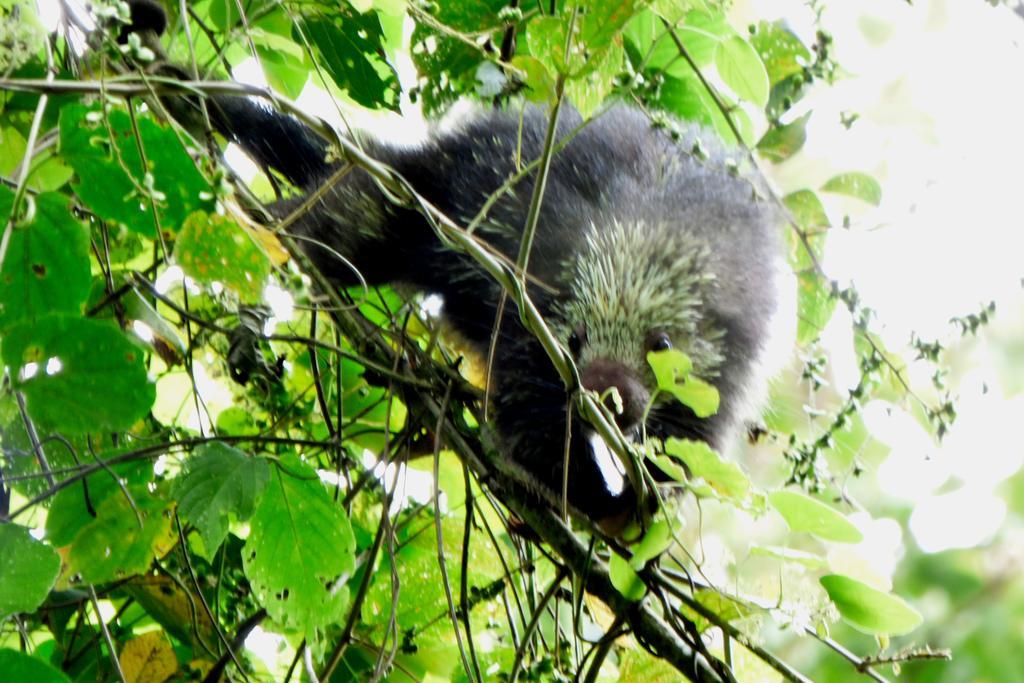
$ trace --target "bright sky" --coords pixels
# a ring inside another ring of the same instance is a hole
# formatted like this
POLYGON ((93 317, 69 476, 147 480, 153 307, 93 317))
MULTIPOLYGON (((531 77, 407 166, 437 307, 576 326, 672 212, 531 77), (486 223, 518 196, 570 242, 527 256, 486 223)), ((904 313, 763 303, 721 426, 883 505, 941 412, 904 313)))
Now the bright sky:
MULTIPOLYGON (((786 164, 768 170, 784 192, 822 184, 831 174, 852 170, 868 171, 881 181, 885 197, 877 209, 834 201, 826 205, 837 225, 848 211, 854 220, 851 230, 837 229, 830 234, 824 268, 839 282, 854 281, 866 304, 876 310, 889 348, 904 349, 912 329, 924 338, 955 339, 950 317, 978 311, 983 303, 996 299, 999 318, 1018 321, 1024 313, 1020 279, 1024 276, 1024 223, 1020 206, 1024 108, 1024 21, 1009 9, 971 0, 935 0, 910 4, 888 0, 862 0, 858 2, 826 2, 823 22, 835 38, 835 57, 849 74, 833 87, 819 89, 801 105, 814 111, 808 127, 808 148, 786 164), (850 131, 838 124, 844 110, 861 114, 850 131)), ((959 416, 950 435, 938 446, 910 416, 889 404, 868 405, 863 415, 872 432, 893 449, 876 474, 881 489, 916 504, 909 526, 916 542, 925 551, 974 546, 993 537, 1005 515, 1007 506, 992 493, 998 484, 1020 469, 1024 452, 1017 434, 1024 398, 1005 396, 996 370, 984 348, 971 355, 972 366, 960 384, 959 416)), ((800 0, 750 0, 737 10, 749 17, 784 17, 806 42, 813 34, 812 14, 800 0)), ((840 388, 856 384, 847 316, 839 314, 826 335, 840 388)))

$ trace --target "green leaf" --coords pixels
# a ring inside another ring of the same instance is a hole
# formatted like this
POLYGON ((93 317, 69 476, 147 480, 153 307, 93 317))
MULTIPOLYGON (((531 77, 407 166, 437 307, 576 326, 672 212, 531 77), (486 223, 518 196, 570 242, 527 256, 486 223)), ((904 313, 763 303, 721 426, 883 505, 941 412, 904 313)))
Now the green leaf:
POLYGON ((830 222, 821 201, 813 191, 804 189, 796 191, 787 195, 783 198, 783 203, 790 212, 798 226, 805 230, 830 227, 830 222))
POLYGON ((762 109, 767 103, 769 94, 769 78, 760 57, 748 42, 738 36, 734 36, 719 43, 715 53, 715 64, 721 78, 739 97, 752 103, 762 109))
POLYGON ((0 671, 4 673, 5 680, 14 681, 22 681, 34 683, 70 683, 70 679, 63 673, 42 660, 12 649, 0 649, 0 671))
POLYGON ((97 111, 78 104, 63 107, 60 117, 60 155, 74 168, 77 178, 71 185, 83 203, 102 218, 123 224, 131 230, 152 237, 156 235, 147 184, 151 181, 161 228, 170 233, 177 232, 192 211, 213 209, 212 190, 175 133, 158 125, 148 118, 137 118, 138 129, 147 162, 144 170, 140 159, 139 146, 128 113, 118 110, 110 110, 106 119, 97 111), (116 142, 112 145, 108 125, 116 142))
POLYGON ((250 518, 260 497, 267 488, 270 473, 266 459, 248 456, 241 451, 218 441, 201 446, 186 463, 186 471, 175 483, 174 494, 178 501, 178 510, 181 516, 196 526, 208 552, 212 554, 221 544, 227 535, 230 517, 243 521, 250 518))
POLYGON ((876 206, 880 204, 882 196, 881 188, 878 182, 870 175, 858 172, 850 172, 835 176, 828 181, 820 188, 823 191, 846 195, 854 197, 876 206))
MULTIPOLYGON (((571 70, 570 65, 574 64, 572 51, 568 54, 570 58, 568 64, 565 58, 566 32, 566 18, 557 16, 539 16, 528 23, 526 36, 529 52, 544 64, 549 70, 562 74, 567 74, 571 70)), ((580 62, 575 62, 575 66, 582 66, 580 62)))
POLYGON ((137 289, 133 288, 121 299, 123 305, 126 318, 131 321, 137 321, 145 324, 153 334, 154 341, 158 340, 181 355, 187 354, 187 348, 174 325, 168 322, 150 302, 143 297, 137 289))
POLYGON ((649 352, 647 356, 648 361, 654 371, 659 390, 672 394, 678 400, 691 409, 697 417, 707 417, 716 413, 719 406, 719 394, 715 387, 690 374, 692 363, 684 353, 676 349, 670 349, 665 351, 649 352))
MULTIPOLYGON (((32 160, 27 182, 28 188, 41 192, 47 192, 57 190, 71 178, 73 171, 58 157, 54 156, 52 150, 37 150, 32 160)), ((26 151, 27 141, 20 131, 13 127, 2 127, 0 131, 0 175, 9 176, 20 166, 26 151)))
POLYGON ((782 515, 790 529, 795 532, 808 532, 824 540, 847 543, 857 543, 864 539, 859 529, 842 514, 829 506, 800 492, 785 490, 770 492, 768 498, 771 505, 782 515))
POLYGON ((554 96, 554 80, 542 62, 534 57, 518 55, 511 60, 513 66, 524 72, 525 76, 522 82, 526 99, 535 102, 546 102, 554 96))
POLYGON ((589 60, 587 69, 576 74, 567 81, 564 92, 582 117, 588 118, 594 114, 612 91, 615 75, 621 71, 623 59, 623 49, 618 45, 613 44, 603 49, 589 60))
POLYGON ((9 369, 13 387, 26 395, 30 415, 41 425, 77 433, 126 430, 148 412, 154 401, 155 387, 149 380, 141 348, 110 322, 56 315, 52 315, 31 323, 24 323, 11 328, 3 340, 0 355, 9 369))
MULTIPOLYGON (((31 216, 31 222, 25 225, 17 223, 11 233, 7 252, 0 271, 0 331, 20 321, 32 323, 48 313, 79 313, 90 291, 89 232, 70 212, 67 198, 57 194, 46 193, 26 197, 21 207, 21 214, 31 216)), ((13 207, 14 191, 0 185, 0 225, 7 223, 13 207)))
MULTIPOLYGON (((321 57, 324 68, 338 87, 349 94, 358 103, 371 109, 386 108, 398 112, 400 88, 397 74, 389 63, 377 55, 383 54, 383 30, 375 11, 360 15, 346 3, 339 3, 330 16, 306 17, 302 23, 302 32, 321 57)), ((296 30, 294 37, 297 43, 303 44, 304 40, 296 30)))
MULTIPOLYGON (((665 76, 660 89, 656 104, 682 119, 694 122, 713 130, 727 143, 736 143, 737 139, 726 119, 705 86, 692 72, 684 77, 665 76)), ((742 136, 744 144, 750 144, 751 124, 743 109, 732 108, 730 117, 742 136)), ((731 106, 729 101, 725 99, 725 106, 731 106)))
POLYGON ((681 483, 687 482, 689 478, 684 468, 678 464, 671 458, 665 455, 656 454, 648 456, 657 467, 674 481, 681 483))
POLYGON ((616 553, 612 553, 609 562, 609 577, 614 587, 625 597, 631 601, 640 601, 646 593, 646 587, 635 570, 630 566, 630 562, 616 553))
POLYGON ((208 284, 219 282, 236 291, 244 300, 255 301, 260 299, 267 278, 271 270, 271 264, 267 255, 250 234, 227 216, 197 212, 188 217, 174 246, 174 258, 186 274, 198 281, 208 284))
POLYGON ((772 86, 790 76, 802 71, 804 65, 811 62, 811 53, 796 36, 778 22, 760 21, 750 41, 764 64, 772 86))
POLYGON ((0 524, 0 619, 19 612, 31 612, 41 605, 54 585, 60 569, 60 558, 51 547, 34 539, 27 528, 10 523, 0 524))
POLYGON ((818 338, 831 318, 837 303, 836 297, 832 296, 832 290, 830 284, 817 272, 813 270, 806 270, 797 274, 798 289, 797 310, 797 342, 801 345, 806 345, 818 338))
POLYGON ((74 582, 98 583, 125 578, 146 572, 154 558, 167 552, 174 544, 176 537, 171 528, 169 503, 155 496, 143 486, 127 490, 132 497, 131 503, 120 490, 96 506, 96 517, 84 526, 75 537, 68 552, 66 573, 74 582))
POLYGON ((908 633, 917 628, 923 621, 922 615, 900 598, 890 593, 884 592, 844 575, 833 574, 821 577, 820 582, 839 611, 843 619, 856 629, 868 634, 896 636, 908 633))
POLYGON ((702 478, 717 492, 723 497, 736 501, 744 501, 750 489, 750 481, 738 464, 725 460, 705 442, 671 437, 666 441, 665 448, 666 452, 682 461, 687 466, 694 477, 702 478))
POLYGON ((796 563, 812 569, 820 570, 828 566, 827 560, 819 555, 809 552, 796 549, 777 546, 767 546, 755 544, 750 546, 750 556, 758 555, 771 557, 788 562, 796 563))
MULTIPOLYGON (((639 0, 587 0, 576 3, 579 9, 576 20, 579 26, 578 36, 581 43, 585 48, 594 51, 608 46, 619 32, 634 15, 638 5, 645 4, 639 0)), ((566 15, 572 10, 567 8, 566 15)))
POLYGON ((761 155, 773 162, 778 163, 784 161, 800 150, 806 142, 806 124, 811 114, 810 112, 789 124, 769 129, 758 143, 757 148, 761 155))
MULTIPOLYGON (((400 530, 393 566, 398 575, 402 593, 394 614, 400 629, 428 630, 438 615, 447 612, 444 582, 439 566, 437 538, 432 517, 427 517, 407 530, 400 530)), ((471 594, 481 595, 489 589, 504 582, 505 573, 500 558, 493 545, 474 536, 469 548, 467 583, 471 594)), ((382 554, 380 565, 377 569, 362 612, 362 625, 383 628, 390 622, 393 596, 392 564, 386 554, 382 554)), ((443 548, 445 553, 449 586, 460 586, 462 578, 460 558, 463 552, 464 508, 456 508, 449 498, 449 513, 441 518, 443 548)), ((464 489, 464 480, 454 481, 452 477, 444 478, 445 459, 461 474, 461 462, 452 454, 441 454, 442 487, 450 483, 455 485, 455 490, 444 488, 459 496, 464 489)), ((439 625, 435 633, 451 646, 452 634, 450 630, 439 625)), ((379 524, 379 507, 375 507, 373 518, 369 522, 369 529, 374 532, 379 524)), ((507 537, 503 544, 503 552, 510 550, 507 537)), ((476 513, 482 512, 478 505, 476 513)))
MULTIPOLYGON (((122 485, 129 491, 147 495, 153 478, 153 465, 146 461, 114 463, 101 471, 94 472, 80 482, 62 489, 56 495, 50 507, 46 520, 46 537, 55 548, 70 545, 81 530, 95 519, 95 511, 106 499, 124 495, 122 485)), ((97 456, 108 461, 117 452, 100 452, 97 456)))
MULTIPOLYGON (((715 614, 724 622, 736 622, 750 616, 755 611, 752 607, 716 589, 699 589, 693 594, 696 601, 715 614)), ((700 614, 681 604, 680 609, 685 617, 692 621, 698 632, 702 633, 716 625, 700 614)), ((754 680, 764 680, 759 678, 754 680)))
MULTIPOLYGON (((257 44, 257 52, 260 64, 269 84, 274 90, 282 93, 288 97, 294 99, 299 97, 309 79, 309 68, 298 58, 294 57, 283 50, 269 48, 257 44)), ((278 38, 282 42, 286 39, 278 38)))
POLYGON ((784 197, 783 201, 803 235, 803 240, 795 229, 787 232, 790 243, 790 261, 797 276, 798 289, 797 294, 797 343, 805 345, 817 339, 833 315, 837 302, 832 293, 831 283, 820 274, 816 265, 821 263, 828 233, 829 221, 819 197, 811 190, 799 190, 784 197))
POLYGON ((355 567, 355 541, 345 509, 330 496, 314 470, 294 456, 286 456, 273 473, 270 484, 250 521, 250 535, 242 552, 244 570, 257 599, 267 610, 271 619, 285 627, 310 632, 314 629, 337 622, 344 616, 349 596, 347 581, 355 567))
POLYGON ((651 560, 657 557, 673 543, 671 526, 665 516, 659 516, 647 530, 639 542, 631 547, 633 554, 629 564, 636 570, 640 570, 651 560))
MULTIPOLYGON (((461 39, 463 35, 490 35, 495 45, 500 44, 504 26, 498 19, 498 12, 508 4, 507 0, 477 0, 473 2, 439 2, 434 5, 430 23, 417 22, 410 41, 410 51, 418 73, 425 77, 421 92, 425 113, 436 114, 461 96, 474 91, 477 86, 477 70, 486 57, 475 45, 468 45, 461 39), (433 27, 434 20, 446 28, 442 29, 433 27)), ((519 43, 519 54, 528 54, 545 62, 541 55, 524 49, 529 43, 530 37, 527 32, 526 40, 519 43)), ((520 25, 520 36, 524 29, 520 25)))
MULTIPOLYGON (((677 34, 691 58, 698 67, 708 66, 714 62, 719 43, 723 40, 735 36, 735 32, 721 12, 707 12, 700 10, 692 10, 686 13, 684 24, 676 29, 677 34)), ((683 63, 689 70, 689 66, 683 59, 683 63)))

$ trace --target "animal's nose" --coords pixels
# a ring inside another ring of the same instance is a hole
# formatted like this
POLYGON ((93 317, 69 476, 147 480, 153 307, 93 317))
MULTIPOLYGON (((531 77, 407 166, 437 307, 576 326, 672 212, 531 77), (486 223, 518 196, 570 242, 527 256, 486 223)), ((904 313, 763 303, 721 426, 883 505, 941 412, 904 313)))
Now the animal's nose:
POLYGON ((619 363, 602 359, 596 359, 588 364, 581 372, 581 382, 584 388, 594 391, 604 397, 605 404, 615 417, 620 429, 629 429, 639 424, 642 419, 650 394, 632 370, 619 363), (609 392, 610 388, 617 389, 621 402, 621 412, 609 392))

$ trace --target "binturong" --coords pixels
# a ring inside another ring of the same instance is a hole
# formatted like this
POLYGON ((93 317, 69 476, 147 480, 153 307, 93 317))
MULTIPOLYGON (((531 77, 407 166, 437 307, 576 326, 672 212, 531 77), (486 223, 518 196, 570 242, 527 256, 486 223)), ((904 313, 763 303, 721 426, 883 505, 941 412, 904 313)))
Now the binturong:
MULTIPOLYGON (((762 392, 765 360, 773 343, 774 320, 791 293, 780 294, 784 270, 780 264, 782 218, 759 174, 704 131, 679 125, 680 135, 671 136, 639 110, 615 104, 585 123, 566 105, 559 114, 552 157, 528 261, 528 292, 535 306, 574 359, 581 385, 604 399, 623 435, 630 439, 684 437, 725 449, 762 392), (678 348, 692 361, 692 374, 718 389, 718 411, 704 418, 657 387, 648 352, 678 348)), ((301 197, 279 201, 268 208, 280 218, 310 203, 289 229, 315 267, 336 287, 394 284, 442 297, 444 321, 484 359, 495 337, 490 388, 490 415, 503 466, 515 471, 540 499, 560 509, 566 482, 568 508, 613 536, 637 516, 637 495, 623 467, 569 400, 569 390, 533 333, 525 328, 511 299, 496 327, 503 289, 473 259, 443 244, 420 211, 394 203, 364 170, 356 167, 329 186, 323 186, 340 165, 328 158, 328 143, 300 122, 253 99, 220 95, 206 99, 214 125, 262 165, 273 169, 317 200, 301 197)), ((420 145, 408 146, 362 136, 365 153, 397 171, 425 199, 458 224, 467 226, 506 182, 543 153, 550 112, 532 107, 503 110, 479 108, 434 126, 420 145)), ((519 254, 537 177, 536 171, 499 193, 473 234, 513 263, 519 254)), ((135 29, 163 28, 139 23, 147 13, 135 11, 135 29)), ((153 9, 154 2, 133 2, 133 8, 153 9)), ((654 480, 666 479, 649 464, 654 480)))

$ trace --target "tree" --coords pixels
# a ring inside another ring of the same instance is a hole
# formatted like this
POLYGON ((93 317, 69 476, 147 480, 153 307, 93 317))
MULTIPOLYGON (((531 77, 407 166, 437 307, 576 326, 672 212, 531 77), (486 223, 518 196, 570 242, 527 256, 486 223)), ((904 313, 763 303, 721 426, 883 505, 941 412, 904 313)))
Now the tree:
MULTIPOLYGON (((887 348, 857 290, 829 279, 821 265, 833 221, 821 196, 840 195, 868 206, 880 203, 883 189, 872 175, 853 168, 774 199, 788 210, 789 260, 797 279, 799 391, 772 397, 773 411, 751 439, 787 476, 753 476, 748 465, 692 443, 666 443, 685 496, 669 504, 637 543, 616 544, 536 506, 518 483, 494 471, 479 390, 459 365, 457 340, 447 339, 422 303, 388 289, 333 292, 259 216, 259 203, 289 189, 265 174, 244 183, 223 160, 219 142, 198 138, 167 117, 154 95, 236 89, 327 130, 293 101, 305 92, 324 92, 346 111, 399 112, 404 97, 433 117, 464 97, 509 106, 568 102, 588 118, 613 98, 630 102, 671 132, 678 120, 700 123, 762 165, 784 163, 809 143, 803 96, 838 77, 830 35, 821 27, 808 43, 777 20, 737 29, 720 2, 311 2, 212 0, 171 5, 164 45, 171 59, 198 74, 190 83, 140 71, 159 54, 136 36, 119 46, 114 39, 126 18, 124 3, 97 3, 85 46, 85 16, 66 10, 60 32, 46 34, 29 2, 4 4, 10 27, 0 56, 5 160, 0 195, 0 353, 5 369, 0 409, 0 668, 26 680, 357 679, 507 679, 684 677, 699 680, 808 680, 759 633, 768 617, 838 653, 848 674, 883 680, 876 670, 945 655, 924 646, 858 656, 827 635, 836 617, 885 644, 919 626, 922 615, 883 585, 830 559, 826 548, 861 541, 863 523, 843 480, 858 473, 872 444, 861 414, 864 404, 879 399, 903 406, 940 438, 956 415, 938 343, 916 338, 913 351, 935 366, 935 380, 924 392, 907 378, 905 358, 887 348), (703 513, 743 536, 754 575, 796 591, 770 600, 724 574, 704 546, 703 513), (845 396, 827 386, 827 359, 816 341, 838 307, 853 319, 859 380, 845 396), (225 84, 225 73, 252 59, 270 88, 225 84), (810 430, 791 419, 806 403, 825 406, 810 430), (416 73, 412 87, 396 65, 408 57, 416 73), (255 645, 259 633, 281 645, 279 651, 255 645), (533 532, 516 533, 513 516, 533 532)), ((400 195, 399 181, 348 148, 340 150, 400 195)), ((960 318, 965 336, 988 324, 991 306, 960 318)), ((450 221, 439 226, 458 249, 468 245, 462 226, 450 221)), ((503 284, 516 304, 527 295, 512 281, 503 284)))

